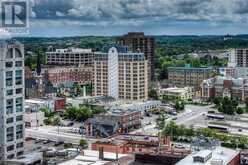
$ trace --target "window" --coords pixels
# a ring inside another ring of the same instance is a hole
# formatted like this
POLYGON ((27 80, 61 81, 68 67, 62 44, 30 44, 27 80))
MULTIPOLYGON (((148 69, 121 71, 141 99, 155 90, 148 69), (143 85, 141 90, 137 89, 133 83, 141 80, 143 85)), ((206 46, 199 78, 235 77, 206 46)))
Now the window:
POLYGON ((13 72, 11 71, 7 71, 6 74, 6 86, 12 86, 13 84, 13 72))
POLYGON ((22 58, 22 54, 20 50, 16 48, 15 51, 15 57, 18 58, 22 58))
POLYGON ((22 97, 20 98, 16 98, 16 112, 22 112, 23 110, 23 101, 22 97))
POLYGON ((20 139, 23 138, 23 125, 20 125, 16 126, 16 139, 20 139))
POLYGON ((18 88, 17 90, 16 88, 16 94, 22 94, 23 89, 22 88, 18 88))
POLYGON ((16 146, 16 148, 23 148, 24 145, 22 141, 20 144, 19 142, 16 146))
POLYGON ((7 151, 11 151, 14 150, 14 145, 9 146, 7 147, 7 151))
POLYGON ((12 155, 8 155, 7 158, 9 159, 13 159, 14 158, 14 154, 10 154, 12 155))
POLYGON ((13 49, 9 49, 7 52, 6 59, 10 59, 13 58, 13 49))
POLYGON ((22 61, 16 61, 15 66, 16 67, 22 67, 23 63, 22 65, 22 61))
POLYGON ((6 93, 7 96, 9 96, 13 95, 13 90, 7 90, 6 93))
POLYGON ((13 99, 8 99, 6 102, 6 114, 12 114, 13 112, 13 99))
POLYGON ((23 121, 23 116, 21 115, 16 117, 16 122, 23 121))
POLYGON ((6 134, 7 132, 6 136, 7 138, 7 142, 13 141, 14 139, 14 127, 10 127, 6 129, 6 134))
POLYGON ((22 85, 22 70, 17 70, 16 73, 15 77, 16 79, 15 78, 16 84, 17 85, 22 85))
MULTIPOLYGON (((24 153, 25 152, 21 151, 17 153, 17 156, 20 156, 24 154, 24 153)), ((40 164, 40 163, 39 162, 39 164, 40 164)))
POLYGON ((7 124, 13 123, 14 120, 13 117, 12 118, 8 118, 6 121, 7 124))
POLYGON ((12 68, 13 66, 13 62, 6 62, 6 68, 12 68))

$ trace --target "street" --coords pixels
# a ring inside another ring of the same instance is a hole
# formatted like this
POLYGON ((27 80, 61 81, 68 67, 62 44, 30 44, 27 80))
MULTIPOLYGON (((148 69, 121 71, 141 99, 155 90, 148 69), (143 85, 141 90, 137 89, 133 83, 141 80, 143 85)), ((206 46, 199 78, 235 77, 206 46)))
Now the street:
POLYGON ((185 112, 182 112, 184 113, 178 115, 176 120, 174 121, 179 125, 185 125, 187 127, 191 127, 192 125, 200 123, 205 122, 204 117, 203 115, 208 113, 208 111, 213 110, 211 107, 212 106, 204 106, 190 105, 186 105, 185 108, 185 112))

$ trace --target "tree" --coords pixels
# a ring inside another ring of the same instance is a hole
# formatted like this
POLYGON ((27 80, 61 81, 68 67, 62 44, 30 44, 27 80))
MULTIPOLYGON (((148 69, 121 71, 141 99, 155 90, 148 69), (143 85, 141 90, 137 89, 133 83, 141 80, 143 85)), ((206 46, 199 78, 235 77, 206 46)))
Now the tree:
POLYGON ((54 116, 54 113, 52 112, 47 108, 41 108, 40 111, 44 112, 44 116, 46 117, 50 117, 54 116))
POLYGON ((60 117, 58 116, 57 116, 53 118, 53 122, 52 125, 60 125, 61 121, 60 117))
POLYGON ((224 113, 224 114, 233 115, 236 109, 238 104, 236 100, 231 100, 230 98, 226 97, 225 96, 221 102, 218 107, 218 111, 224 113))
POLYGON ((84 121, 91 117, 93 117, 94 114, 97 114, 107 112, 103 108, 98 106, 94 107, 86 106, 82 106, 78 108, 74 107, 70 107, 66 108, 65 112, 64 113, 64 117, 67 119, 75 120, 80 121, 78 122, 84 121))
POLYGON ((85 139, 81 139, 79 143, 79 146, 83 148, 84 149, 86 149, 88 147, 88 143, 85 139))
POLYGON ((181 101, 181 102, 177 100, 175 104, 175 109, 178 110, 184 110, 185 107, 184 102, 181 101))
POLYGON ((158 100, 158 95, 156 90, 155 89, 151 89, 149 92, 149 97, 153 99, 158 100))
POLYGON ((170 123, 165 126, 162 131, 162 135, 170 136, 173 137, 177 137, 178 133, 178 127, 174 121, 170 121, 170 123))
POLYGON ((243 114, 244 112, 243 108, 242 107, 238 107, 236 111, 237 114, 243 114))
POLYGON ((216 97, 213 99, 213 103, 218 106, 221 104, 222 100, 222 98, 220 97, 216 97))

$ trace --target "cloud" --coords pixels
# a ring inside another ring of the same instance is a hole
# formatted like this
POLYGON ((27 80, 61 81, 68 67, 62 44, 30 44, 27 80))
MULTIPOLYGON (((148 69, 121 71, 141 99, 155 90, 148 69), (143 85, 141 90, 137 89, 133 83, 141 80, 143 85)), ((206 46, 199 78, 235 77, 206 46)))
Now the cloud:
POLYGON ((84 22, 88 23, 90 22, 102 24, 103 22, 111 24, 135 23, 135 22, 144 23, 151 20, 164 21, 168 20, 181 21, 199 21, 222 22, 248 22, 247 16, 248 16, 248 0, 174 0, 32 0, 32 16, 39 20, 62 20, 84 22))

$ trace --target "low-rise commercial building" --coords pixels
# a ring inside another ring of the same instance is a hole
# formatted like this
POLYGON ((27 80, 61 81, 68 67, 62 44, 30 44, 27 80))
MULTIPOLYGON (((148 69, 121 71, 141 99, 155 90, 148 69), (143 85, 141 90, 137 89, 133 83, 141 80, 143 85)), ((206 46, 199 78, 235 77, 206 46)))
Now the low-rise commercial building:
POLYGON ((195 90, 199 90, 200 88, 200 86, 203 81, 204 80, 212 77, 214 75, 212 74, 214 70, 211 68, 203 68, 185 67, 169 67, 168 70, 168 75, 169 83, 177 87, 194 87, 195 90))
POLYGON ((136 135, 131 134, 121 134, 108 139, 106 139, 92 143, 91 148, 92 146, 92 150, 99 150, 99 148, 103 148, 104 151, 109 152, 116 153, 116 152, 124 154, 128 154, 128 153, 132 154, 139 153, 149 154, 162 152, 164 153, 172 150, 172 146, 171 144, 170 137, 164 137, 160 138, 157 136, 136 135), (159 151, 159 146, 161 146, 160 150, 159 151))
POLYGON ((116 100, 111 97, 103 96, 83 96, 83 97, 67 98, 66 99, 66 104, 67 104, 74 107, 79 107, 86 104, 89 105, 93 105, 105 107, 116 101, 116 100))
POLYGON ((203 82, 201 85, 201 95, 202 99, 207 100, 216 97, 226 97, 233 98, 240 101, 244 101, 248 96, 248 80, 246 79, 240 78, 236 79, 234 78, 220 77, 221 76, 205 80, 203 82))
POLYGON ((213 150, 203 150, 192 154, 187 156, 176 164, 177 165, 200 165, 198 164, 205 165, 239 165, 240 163, 240 156, 239 151, 234 150, 222 147, 217 147, 213 150))
POLYGON ((133 110, 140 111, 142 113, 146 112, 150 110, 160 108, 161 104, 162 104, 161 101, 153 100, 148 100, 150 101, 136 102, 132 102, 118 101, 110 103, 107 107, 107 108, 112 109, 120 109, 127 110, 131 109, 133 110))
POLYGON ((231 51, 229 50, 203 50, 199 51, 195 51, 193 54, 194 57, 208 60, 215 59, 215 58, 222 59, 228 59, 231 53, 231 51))
POLYGON ((162 96, 166 96, 171 97, 177 99, 185 100, 192 99, 194 95, 193 88, 191 87, 186 87, 182 88, 172 87, 173 88, 169 88, 159 89, 159 94, 162 96))
POLYGON ((37 127, 42 126, 44 125, 45 115, 44 117, 44 112, 38 111, 40 112, 25 112, 24 117, 25 127, 37 127))
POLYGON ((64 109, 66 104, 66 102, 65 98, 62 98, 55 97, 51 98, 47 98, 33 99, 27 99, 25 100, 25 104, 31 107, 33 111, 37 111, 42 108, 47 108, 52 111, 59 111, 64 109))
POLYGON ((192 152, 186 149, 178 149, 173 147, 169 137, 167 136, 162 137, 156 136, 141 135, 133 134, 120 134, 107 139, 103 139, 95 142, 91 144, 92 151, 93 150, 99 150, 101 147, 104 151, 109 152, 115 153, 130 154, 150 156, 156 156, 157 158, 160 156, 179 158, 182 158, 191 153, 192 152))
POLYGON ((112 153, 104 151, 99 150, 95 151, 91 150, 83 150, 81 154, 77 156, 73 159, 60 163, 58 164, 61 165, 118 165, 128 165, 133 163, 134 161, 134 157, 130 155, 126 154, 122 154, 112 153))
POLYGON ((105 113, 104 113, 97 115, 93 118, 88 119, 85 123, 84 122, 86 136, 93 137, 108 137, 118 133, 126 133, 133 129, 138 128, 140 128, 141 124, 141 112, 139 111, 133 110, 113 109, 105 113))
POLYGON ((25 154, 14 159, 10 160, 6 160, 4 163, 4 164, 11 165, 39 165, 43 164, 43 156, 41 152, 35 152, 31 153, 25 154))

